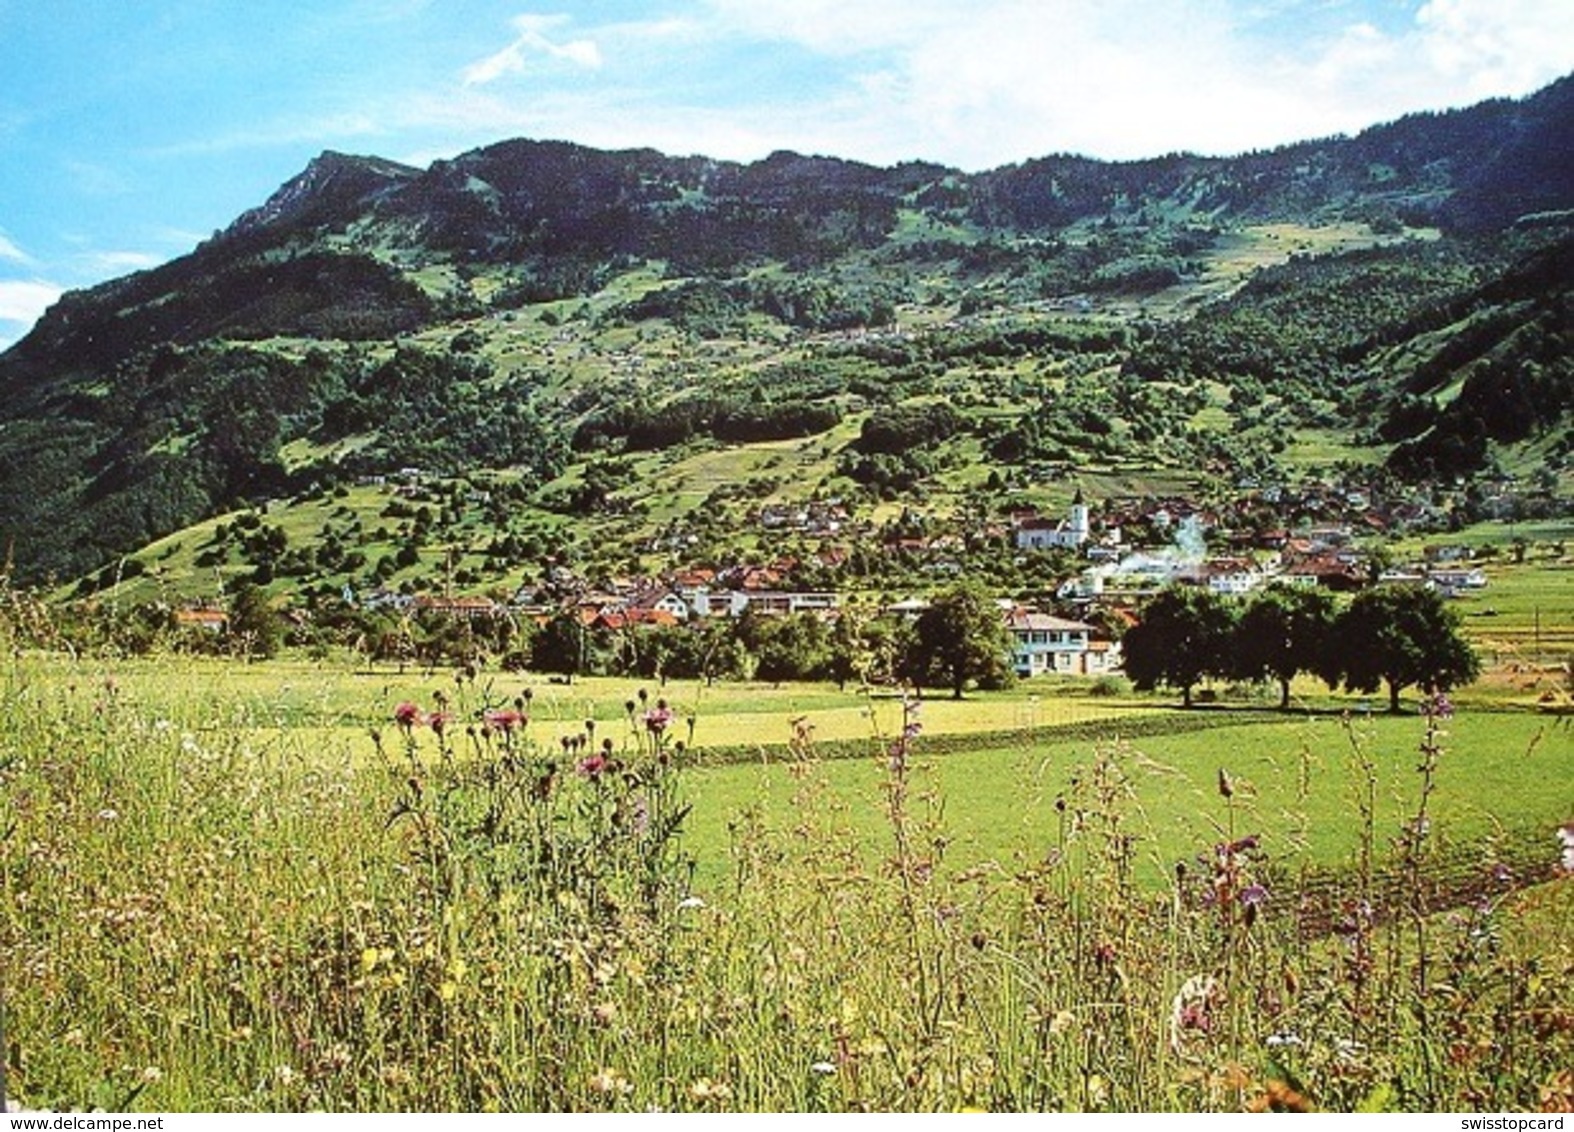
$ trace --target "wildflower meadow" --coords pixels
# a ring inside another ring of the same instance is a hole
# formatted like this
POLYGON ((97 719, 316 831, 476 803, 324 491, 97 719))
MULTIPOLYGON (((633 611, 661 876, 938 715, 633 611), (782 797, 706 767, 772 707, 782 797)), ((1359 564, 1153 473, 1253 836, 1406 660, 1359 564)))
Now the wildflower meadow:
MULTIPOLYGON (((1570 1110, 1574 1102, 1574 885, 1559 846, 1574 750, 1566 721, 1430 697, 1417 713, 1368 725, 1332 704, 1314 748, 1284 729, 1272 775, 1248 756, 1258 724, 1165 733, 1157 710, 1074 720, 1054 742, 942 731, 912 694, 865 701, 862 739, 821 740, 813 712, 747 715, 761 731, 753 747, 692 689, 596 685, 574 700, 516 674, 432 672, 395 687, 321 666, 307 689, 260 691, 262 670, 236 665, 234 682, 197 679, 184 659, 138 665, 33 652, 8 639, 0 679, 0 944, 10 1095, 30 1109, 379 1111, 1570 1110), (1482 807, 1491 747, 1540 800, 1482 807)), ((771 702, 763 685, 738 696, 771 702)))

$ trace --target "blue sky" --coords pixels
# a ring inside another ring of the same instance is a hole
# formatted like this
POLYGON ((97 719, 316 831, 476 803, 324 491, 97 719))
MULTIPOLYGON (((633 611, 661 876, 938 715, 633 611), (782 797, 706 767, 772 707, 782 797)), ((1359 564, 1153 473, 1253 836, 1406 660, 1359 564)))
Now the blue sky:
POLYGON ((976 170, 1061 151, 1124 159, 1178 150, 1225 154, 1358 129, 1408 113, 1528 93, 1574 69, 1574 0, 590 0, 534 6, 525 0, 0 0, 0 348, 17 339, 58 294, 179 256, 269 194, 325 148, 421 163, 509 137, 530 136, 750 161, 781 148, 887 163, 921 157, 976 170))

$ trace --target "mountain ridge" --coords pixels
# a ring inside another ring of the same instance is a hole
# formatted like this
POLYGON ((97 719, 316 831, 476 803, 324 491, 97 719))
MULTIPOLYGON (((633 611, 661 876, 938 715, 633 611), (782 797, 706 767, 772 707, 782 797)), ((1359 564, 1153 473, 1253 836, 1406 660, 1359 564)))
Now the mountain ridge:
MULTIPOLYGON (((1261 398, 1284 426, 1336 424, 1351 440, 1388 445, 1406 475, 1485 468, 1501 445, 1550 444, 1565 415, 1532 413, 1532 436, 1502 421, 1480 429, 1462 413, 1496 377, 1517 404, 1565 389, 1567 282, 1533 262, 1564 263, 1564 214, 1574 202, 1574 75, 1522 100, 1499 100, 1232 158, 1174 154, 1122 163, 1058 154, 972 174, 921 160, 885 167, 782 150, 752 164, 528 139, 503 140, 421 168, 328 150, 187 257, 64 296, 0 362, 0 490, 14 501, 0 534, 18 543, 19 576, 74 575, 244 498, 370 472, 418 457, 445 466, 529 466, 549 510, 608 447, 812 433, 950 387, 997 404, 964 417, 971 440, 1008 468, 1055 451, 1075 461, 1109 457, 1180 460, 1146 439, 1155 423, 1090 434, 1062 409, 1068 394, 1108 397, 1073 372, 1091 366, 1158 389, 1222 382, 1242 397, 1233 419, 1254 422, 1247 398, 1261 398), (1335 230, 1377 259, 1335 258, 1320 275, 1272 246, 1274 225, 1291 225, 1310 248, 1335 230), (1255 276, 1243 240, 1294 279, 1290 300, 1223 283, 1236 256, 1239 286, 1255 276), (902 325, 951 335, 949 346, 898 329, 890 346, 847 353, 833 336, 902 325), (412 413, 463 435, 443 445, 397 436, 395 421, 412 413), (664 381, 624 364, 637 341, 673 357, 664 381), (1298 333, 1304 321, 1364 330, 1338 350, 1298 333), (1358 317, 1338 293, 1359 285, 1385 304, 1358 317), (1013 384, 989 376, 992 355, 1023 371, 1013 384), (577 361, 554 347, 572 325, 577 361), (1504 379, 1522 358, 1537 369, 1504 379)), ((901 476, 867 452, 842 469, 859 491, 936 481, 940 466, 901 476)), ((1101 411, 1142 414, 1156 403, 1134 385, 1101 411)), ((1184 431, 1184 464, 1211 443, 1180 418, 1166 420, 1184 431)))

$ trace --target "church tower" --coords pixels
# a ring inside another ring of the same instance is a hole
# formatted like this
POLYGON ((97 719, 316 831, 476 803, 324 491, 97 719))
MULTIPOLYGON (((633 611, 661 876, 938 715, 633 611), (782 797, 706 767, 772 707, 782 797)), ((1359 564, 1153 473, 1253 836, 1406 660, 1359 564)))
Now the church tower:
POLYGON ((1090 539, 1090 527, 1089 512, 1080 486, 1074 496, 1069 513, 1069 529, 1075 545, 1081 545, 1090 539))

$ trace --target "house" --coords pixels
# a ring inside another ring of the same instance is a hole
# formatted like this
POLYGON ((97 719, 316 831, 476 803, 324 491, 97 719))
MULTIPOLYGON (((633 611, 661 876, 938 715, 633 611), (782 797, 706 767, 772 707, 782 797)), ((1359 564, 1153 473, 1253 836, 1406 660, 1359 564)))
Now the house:
POLYGON ((1206 561, 1198 573, 1197 580, 1206 585, 1213 593, 1223 595, 1243 595, 1257 588, 1264 580, 1264 576, 1254 562, 1245 558, 1219 558, 1206 561))
POLYGON ((1285 567, 1279 579, 1283 584, 1312 588, 1320 587, 1339 592, 1347 592, 1363 588, 1367 580, 1366 574, 1355 561, 1345 561, 1341 556, 1324 554, 1301 559, 1285 567))
POLYGON ((1108 641, 1095 642, 1090 639, 1095 627, 1083 622, 1068 620, 1017 607, 1006 614, 1006 623, 1012 637, 1011 663, 1018 676, 1028 677, 1052 673, 1086 675, 1107 672, 1118 663, 1118 650, 1108 641))
POLYGON ((217 634, 222 632, 227 628, 228 614, 221 610, 208 608, 176 609, 174 616, 176 626, 180 628, 193 628, 217 634))
POLYGON ((515 612, 528 614, 549 613, 558 608, 558 604, 547 587, 526 583, 522 583, 508 601, 508 607, 515 612))
POLYGON ((919 617, 931 604, 928 599, 915 597, 902 600, 885 605, 885 612, 913 620, 919 617))
POLYGON ((839 607, 839 597, 835 592, 815 591, 799 591, 697 588, 685 591, 682 596, 688 605, 689 616, 700 618, 713 616, 738 617, 748 610, 767 615, 786 615, 810 612, 824 616, 834 612, 839 607))
POLYGON ((1352 539, 1352 531, 1346 526, 1322 526, 1310 528, 1302 535, 1312 546, 1314 550, 1322 551, 1348 546, 1352 539))
POLYGON ((1426 576, 1412 570, 1398 568, 1382 570, 1377 579, 1380 584, 1390 584, 1411 585, 1424 584, 1427 580, 1426 576))
POLYGON ((685 621, 689 618, 691 610, 688 602, 677 591, 656 587, 636 595, 627 602, 627 611, 659 612, 671 617, 676 621, 685 621))
POLYGON ((806 508, 782 504, 769 504, 761 508, 758 517, 759 526, 767 530, 792 529, 801 531, 808 523, 808 512, 806 508))
POLYGON ((362 607, 367 610, 386 608, 401 612, 411 609, 415 601, 415 596, 383 588, 379 588, 366 595, 362 602, 362 607))
POLYGON ((611 631, 618 631, 641 625, 666 628, 674 627, 680 624, 680 619, 662 609, 644 609, 631 608, 624 610, 604 610, 596 613, 586 623, 589 627, 611 631))
MULTIPOLYGON (((726 597, 730 599, 725 612, 733 616, 739 616, 746 610, 769 615, 788 615, 809 612, 824 614, 837 610, 840 599, 835 592, 775 591, 758 590, 754 591, 734 591, 726 597)), ((713 597, 713 613, 715 608, 713 597)))
POLYGON ((1427 578, 1432 584, 1445 592, 1453 592, 1463 589, 1481 589, 1486 587, 1488 583, 1485 573, 1480 569, 1451 568, 1449 569, 1432 569, 1428 571, 1427 578))
POLYGON ((415 607, 420 612, 430 613, 458 620, 474 621, 489 619, 498 615, 499 607, 492 599, 476 597, 451 597, 421 596, 415 599, 415 607))

